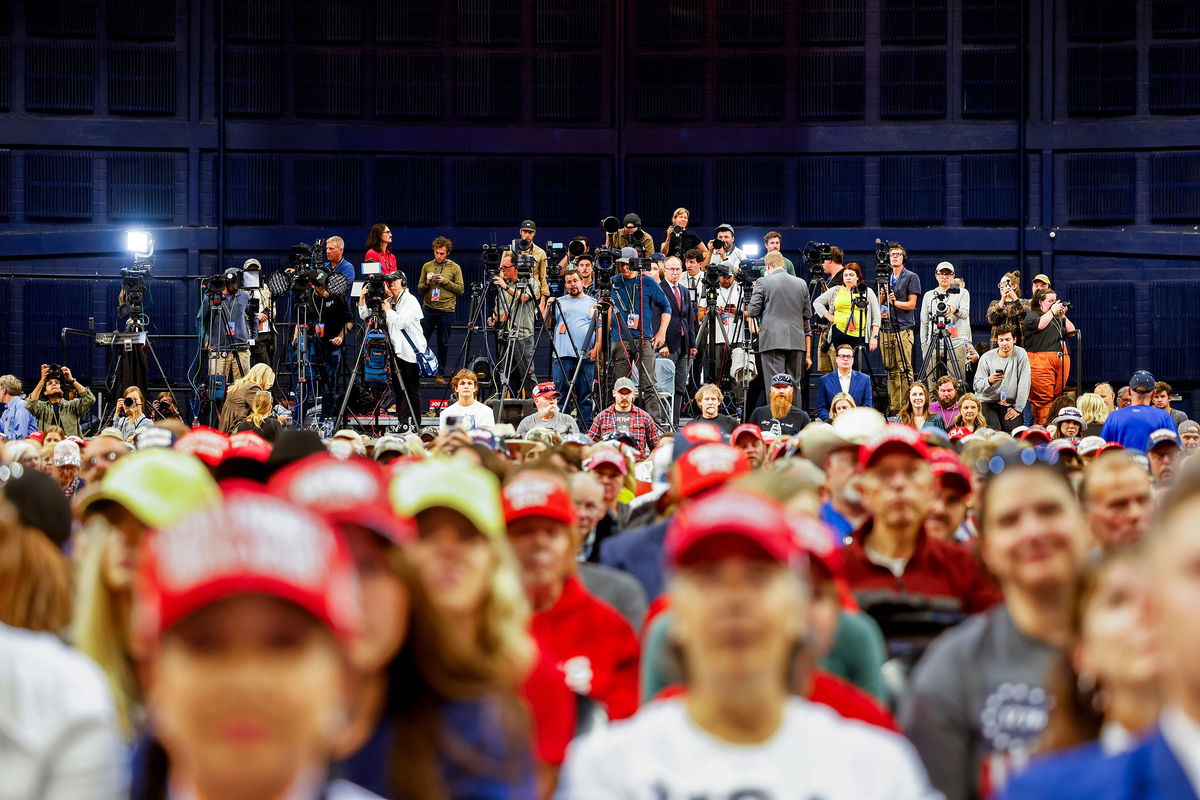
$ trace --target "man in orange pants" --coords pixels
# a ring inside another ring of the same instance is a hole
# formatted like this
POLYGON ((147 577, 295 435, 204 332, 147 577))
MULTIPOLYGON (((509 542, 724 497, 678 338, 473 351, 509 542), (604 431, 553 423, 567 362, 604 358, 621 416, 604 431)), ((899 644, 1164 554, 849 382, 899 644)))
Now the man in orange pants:
POLYGON ((1065 339, 1076 334, 1076 327, 1066 316, 1067 306, 1058 301, 1056 293, 1051 289, 1039 289, 1034 295, 1023 325, 1023 338, 1030 364, 1030 377, 1031 381, 1029 401, 1032 406, 1035 424, 1044 424, 1050 406, 1056 398, 1064 392, 1070 369, 1070 359, 1066 351, 1065 339))

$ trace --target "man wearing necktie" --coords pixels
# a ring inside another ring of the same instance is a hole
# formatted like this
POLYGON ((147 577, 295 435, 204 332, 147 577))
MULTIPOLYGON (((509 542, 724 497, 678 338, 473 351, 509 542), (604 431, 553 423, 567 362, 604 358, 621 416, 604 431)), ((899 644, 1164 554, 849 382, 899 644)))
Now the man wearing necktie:
POLYGON ((660 356, 671 360, 675 366, 672 405, 672 424, 678 426, 681 405, 688 396, 688 381, 692 360, 696 353, 695 339, 696 335, 695 308, 689 287, 682 279, 683 271, 679 258, 669 257, 663 263, 663 278, 661 286, 671 308, 671 320, 667 329, 664 345, 660 350, 660 356))

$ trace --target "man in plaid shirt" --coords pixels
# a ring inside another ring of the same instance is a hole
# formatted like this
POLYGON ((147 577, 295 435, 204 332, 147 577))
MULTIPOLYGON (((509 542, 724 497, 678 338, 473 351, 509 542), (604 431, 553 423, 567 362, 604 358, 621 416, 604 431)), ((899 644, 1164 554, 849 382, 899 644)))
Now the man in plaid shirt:
POLYGON ((639 460, 645 459, 650 453, 660 437, 659 428, 649 413, 634 406, 633 401, 637 394, 637 386, 627 377, 622 377, 615 382, 613 391, 614 403, 596 416, 588 434, 595 441, 600 441, 605 435, 613 433, 626 433, 634 440, 639 460))

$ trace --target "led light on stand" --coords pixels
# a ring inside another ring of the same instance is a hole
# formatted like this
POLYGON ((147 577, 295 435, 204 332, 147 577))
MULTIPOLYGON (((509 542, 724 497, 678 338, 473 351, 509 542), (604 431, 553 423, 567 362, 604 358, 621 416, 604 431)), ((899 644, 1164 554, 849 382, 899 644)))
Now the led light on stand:
POLYGON ((126 250, 135 253, 148 253, 150 249, 150 234, 146 231, 128 231, 126 239, 126 250))
POLYGON ((745 256, 753 258, 759 256, 759 245, 756 243, 747 243, 740 246, 745 256))

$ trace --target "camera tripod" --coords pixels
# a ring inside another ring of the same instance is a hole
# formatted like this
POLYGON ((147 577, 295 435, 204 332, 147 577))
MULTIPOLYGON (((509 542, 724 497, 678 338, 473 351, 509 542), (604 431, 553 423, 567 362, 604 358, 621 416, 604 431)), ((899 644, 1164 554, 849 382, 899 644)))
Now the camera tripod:
MULTIPOLYGON (((211 359, 219 355, 233 360, 236 381, 245 377, 240 354, 244 352, 249 354, 249 343, 244 341, 240 342, 236 341, 234 320, 225 302, 226 297, 236 297, 236 295, 217 294, 213 292, 211 286, 205 286, 204 298, 208 303, 204 317, 203 341, 207 350, 209 362, 201 365, 208 377, 208 418, 210 427, 217 427, 218 411, 217 393, 216 389, 218 376, 212 373, 211 359), (213 347, 213 331, 225 331, 227 343, 221 347, 213 347)), ((226 397, 229 386, 225 385, 222 390, 226 397)))
MULTIPOLYGON (((729 393, 737 402, 723 401, 723 410, 745 422, 751 410, 747 406, 749 385, 752 380, 747 369, 743 369, 738 380, 732 376, 732 356, 740 340, 749 363, 758 363, 751 358, 756 355, 750 341, 751 334, 745 322, 744 310, 749 298, 744 289, 735 282, 731 289, 737 288, 738 292, 732 331, 726 331, 726 325, 719 318, 725 307, 718 304, 719 285, 705 276, 702 286, 705 296, 706 314, 697 333, 698 355, 703 352, 703 381, 721 387, 729 384, 736 385, 740 391, 740 401, 735 396, 734 392, 729 393)), ((694 398, 688 401, 694 406, 694 398)))
POLYGON ((930 394, 936 394, 936 381, 945 376, 953 378, 961 389, 965 384, 965 372, 957 356, 960 345, 956 345, 950 334, 945 317, 940 317, 934 324, 932 338, 926 347, 921 372, 917 381, 929 387, 930 394))
POLYGON ((536 338, 530 350, 529 359, 524 365, 524 374, 514 375, 517 358, 518 327, 515 315, 522 310, 523 303, 533 303, 536 310, 538 299, 535 292, 531 289, 530 278, 526 275, 510 285, 514 294, 506 300, 504 295, 498 293, 495 308, 498 322, 502 322, 502 328, 496 332, 498 350, 503 345, 499 362, 495 364, 497 373, 494 378, 496 392, 492 398, 501 400, 521 396, 528 382, 528 375, 536 348, 536 338), (519 299, 524 294, 528 294, 531 298, 525 302, 519 299))
MULTIPOLYGON (((899 326, 895 304, 888 301, 888 316, 882 320, 881 331, 881 348, 883 343, 882 335, 889 337, 894 353, 896 365, 895 371, 903 388, 902 393, 906 393, 914 378, 914 369, 901 337, 902 332, 899 326)), ((880 304, 887 297, 891 286, 891 272, 888 277, 877 276, 877 294, 880 298, 880 304)), ((900 409, 893 409, 897 414, 900 409)), ((889 373, 889 383, 891 378, 889 373)))
MULTIPOLYGON (((105 388, 116 406, 117 398, 130 386, 137 386, 144 391, 148 375, 147 351, 151 357, 176 408, 180 405, 166 372, 162 365, 148 333, 149 320, 139 301, 121 309, 128 314, 125 320, 125 332, 108 335, 96 335, 95 340, 98 344, 106 343, 115 355, 113 365, 105 384, 105 388)), ((105 412, 102 407, 97 411, 99 420, 105 419, 105 412)))
MULTIPOLYGON (((389 378, 397 411, 397 419, 400 415, 400 399, 402 395, 410 416, 410 422, 404 427, 411 431, 419 431, 421 419, 416 412, 409 393, 403 384, 400 360, 394 349, 385 313, 381 307, 371 309, 365 324, 364 334, 351 370, 338 412, 334 420, 334 430, 339 430, 344 426, 347 409, 355 384, 358 379, 364 356, 370 338, 367 334, 373 331, 381 332, 384 337, 386 355, 389 371, 389 378)), ((380 409, 383 405, 385 384, 378 388, 378 396, 374 398, 374 408, 375 428, 379 428, 380 409)), ((364 375, 363 385, 377 382, 367 382, 364 375)))

